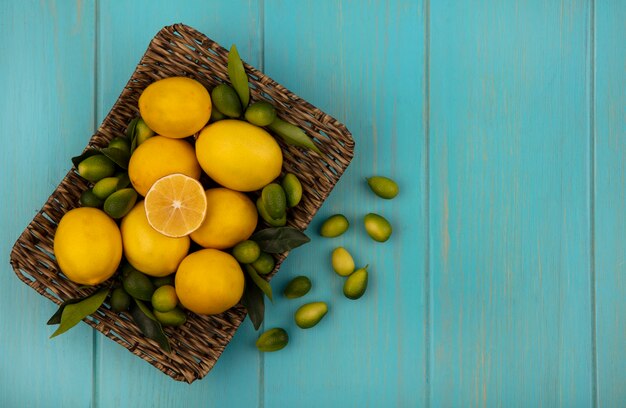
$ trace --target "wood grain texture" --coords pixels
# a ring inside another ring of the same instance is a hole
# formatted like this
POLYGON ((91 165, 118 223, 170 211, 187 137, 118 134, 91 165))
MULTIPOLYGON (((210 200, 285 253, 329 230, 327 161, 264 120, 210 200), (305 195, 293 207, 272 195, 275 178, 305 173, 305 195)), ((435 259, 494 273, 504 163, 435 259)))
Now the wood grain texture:
POLYGON ((432 338, 432 406, 555 406, 572 407, 593 405, 592 334, 590 275, 590 151, 588 87, 589 73, 589 2, 579 1, 561 3, 538 1, 520 3, 506 2, 436 1, 431 4, 430 166, 433 327, 432 338))
POLYGON ((9 265, 9 253, 14 242, 71 166, 69 158, 82 150, 84 143, 77 135, 89 135, 93 127, 94 5, 61 1, 39 2, 35 1, 13 2, 2 1, 0 5, 0 36, 11 40, 0 43, 0 84, 3 94, 0 100, 0 121, 2 128, 0 159, 4 169, 1 178, 0 230, 2 235, 0 242, 0 343, 2 350, 0 361, 0 407, 35 406, 88 406, 91 400, 93 339, 91 327, 81 324, 70 334, 50 340, 54 327, 44 324, 56 309, 55 305, 18 280, 9 265))
POLYGON ((359 1, 307 0, 165 1, 30 1, 0 1, 0 83, 5 94, 0 100, 0 122, 3 126, 0 160, 6 167, 0 186, 0 261, 5 266, 0 279, 0 407, 29 406, 159 407, 164 406, 276 407, 503 406, 622 407, 626 398, 626 286, 624 276, 626 245, 626 90, 625 5, 618 1, 551 2, 384 0, 359 1), (56 307, 16 279, 7 260, 12 244, 70 167, 69 157, 80 151, 114 102, 154 34, 163 26, 177 22, 190 24, 225 46, 236 43, 243 58, 347 125, 356 140, 356 158, 308 230, 312 242, 292 253, 272 283, 278 299, 268 307, 266 328, 283 326, 292 339, 282 352, 260 355, 253 346, 257 335, 247 320, 210 375, 191 385, 177 383, 83 324, 53 340, 47 339, 54 329, 44 324, 56 307), (340 294, 343 279, 333 274, 329 261, 330 251, 341 244, 351 251, 359 265, 370 264, 370 288, 361 300, 349 301, 340 294), (331 311, 318 326, 307 331, 296 328, 292 315, 299 305, 313 300, 328 300, 331 311), (388 243, 378 245, 365 236, 361 218, 369 211, 380 212, 394 224, 394 234, 388 243), (402 193, 393 201, 378 200, 368 189, 363 178, 378 173, 398 180, 402 193), (316 235, 321 220, 334 213, 345 213, 353 225, 343 237, 329 240, 316 235), (286 283, 296 275, 309 275, 315 288, 305 298, 291 301, 279 296, 286 283))
POLYGON ((626 3, 597 1, 595 15, 596 54, 595 59, 595 134, 596 138, 595 157, 595 243, 596 311, 596 331, 598 407, 623 407, 626 401, 626 212, 626 44, 625 39, 626 3))
POLYGON ((291 336, 287 349, 264 356, 264 397, 260 403, 265 407, 308 406, 340 407, 423 406, 426 396, 426 298, 424 294, 426 241, 424 96, 424 11, 421 3, 410 1, 389 2, 311 1, 265 1, 265 72, 296 93, 345 123, 352 133, 356 143, 355 158, 307 232, 313 238, 311 243, 291 253, 273 282, 274 290, 280 293, 288 281, 299 274, 309 276, 313 283, 313 290, 303 298, 291 301, 279 295, 267 314, 265 328, 284 326, 291 336), (329 260, 332 249, 341 245, 349 249, 359 266, 370 265, 370 284, 365 296, 356 302, 344 298, 342 292, 343 280, 332 271, 329 260), (293 321, 293 313, 301 304, 319 300, 329 302, 329 313, 319 325, 309 330, 300 330, 293 321), (367 237, 363 227, 363 215, 375 211, 389 218, 395 229, 390 240, 382 245, 367 237), (364 178, 378 174, 392 177, 400 183, 401 194, 392 201, 382 200, 369 191, 364 178), (325 239, 318 235, 319 224, 334 213, 344 213, 352 223, 347 233, 339 238, 325 239))
MULTIPOLYGON (((190 25, 227 47, 235 42, 243 59, 258 67, 260 60, 260 21, 257 1, 208 2, 199 0, 179 2, 164 1, 136 2, 114 1, 100 3, 98 15, 98 122, 102 120, 120 93, 152 37, 164 26, 179 22, 190 25)), ((132 355, 126 350, 102 336, 98 336, 97 349, 97 379, 95 393, 97 406, 160 407, 185 407, 213 405, 218 401, 220 407, 239 407, 256 406, 259 396, 259 385, 260 357, 254 345, 255 335, 249 324, 244 324, 207 377, 190 385, 175 382, 145 362, 132 355)))

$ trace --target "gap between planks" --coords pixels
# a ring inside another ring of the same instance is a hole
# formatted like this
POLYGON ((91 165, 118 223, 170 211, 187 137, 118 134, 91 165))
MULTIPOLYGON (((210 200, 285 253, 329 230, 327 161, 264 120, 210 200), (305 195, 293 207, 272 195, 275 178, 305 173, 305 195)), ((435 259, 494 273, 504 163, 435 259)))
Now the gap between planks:
POLYGON ((424 0, 424 110, 423 116, 424 126, 424 135, 425 139, 424 143, 425 155, 424 166, 425 176, 425 214, 426 218, 425 229, 426 238, 425 242, 424 265, 425 274, 424 283, 424 290, 426 310, 424 316, 425 325, 424 329, 425 343, 424 351, 425 363, 424 361, 426 383, 425 387, 424 406, 428 408, 431 406, 431 397, 432 385, 431 381, 433 356, 432 339, 432 293, 430 251, 430 231, 431 227, 430 218, 430 112, 430 6, 430 0, 424 0))
POLYGON ((589 204, 590 218, 589 222, 590 234, 590 290, 591 322, 591 346, 592 382, 591 386, 592 398, 592 403, 594 408, 598 406, 598 390, 597 351, 596 297, 595 244, 595 203, 596 185, 595 181, 596 173, 596 156, 595 158, 596 146, 595 111, 595 79, 596 67, 595 61, 596 57, 595 14, 595 0, 590 0, 589 7, 589 13, 588 23, 589 27, 587 43, 588 73, 588 82, 589 138, 589 184, 589 204))

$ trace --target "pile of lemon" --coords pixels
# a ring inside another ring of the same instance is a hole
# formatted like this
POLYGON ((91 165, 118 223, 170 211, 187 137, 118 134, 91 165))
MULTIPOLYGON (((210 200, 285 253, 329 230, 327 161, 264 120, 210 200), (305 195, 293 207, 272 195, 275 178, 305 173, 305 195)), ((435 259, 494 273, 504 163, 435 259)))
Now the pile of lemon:
MULTIPOLYGON (((254 242, 247 241, 256 229, 259 215, 271 226, 285 225, 285 207, 297 205, 302 193, 300 182, 291 174, 283 179, 283 186, 273 182, 280 176, 283 159, 281 148, 273 137, 261 127, 239 119, 209 120, 223 114, 215 108, 216 101, 202 84, 187 77, 173 77, 154 82, 143 91, 138 104, 143 126, 147 126, 154 135, 137 141, 127 166, 127 177, 140 199, 120 203, 114 200, 105 210, 86 206, 71 210, 60 221, 54 239, 54 252, 60 268, 66 277, 79 284, 94 285, 104 282, 122 268, 124 284, 112 293, 112 309, 123 310, 131 299, 124 292, 137 291, 139 298, 150 297, 156 315, 163 324, 181 325, 182 308, 200 314, 220 314, 238 303, 244 291, 244 275, 240 262, 258 265, 259 273, 269 273, 274 267, 273 257, 261 252, 254 242), (139 287, 142 280, 137 273, 149 276, 154 287, 145 294, 139 287), (255 204, 246 193, 263 190, 255 204)), ((78 165, 79 174, 99 173, 86 165, 78 165)), ((252 122, 263 118, 263 109, 254 109, 252 122)), ((225 97, 218 92, 221 104, 225 97)))

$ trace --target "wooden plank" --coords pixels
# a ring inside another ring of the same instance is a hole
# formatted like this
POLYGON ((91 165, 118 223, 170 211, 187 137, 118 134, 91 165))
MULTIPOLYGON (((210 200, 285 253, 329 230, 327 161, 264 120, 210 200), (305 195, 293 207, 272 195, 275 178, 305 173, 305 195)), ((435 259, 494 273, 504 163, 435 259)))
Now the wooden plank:
POLYGON ((92 329, 84 323, 52 341, 48 338, 55 328, 45 324, 57 307, 19 281, 9 266, 9 255, 14 242, 71 167, 70 157, 80 152, 91 135, 94 124, 94 10, 93 3, 20 1, 16 2, 0 2, 0 34, 5 40, 0 45, 0 87, 4 93, 0 101, 0 120, 3 135, 0 158, 4 171, 0 185, 0 195, 4 198, 0 213, 0 263, 3 269, 0 275, 0 343, 3 347, 0 362, 0 407, 29 406, 88 406, 91 400, 92 382, 92 329))
POLYGON ((598 400, 598 407, 622 407, 626 400, 626 212, 626 51, 625 37, 626 4, 622 2, 611 2, 597 1, 595 15, 596 51, 595 60, 596 73, 595 92, 595 133, 596 139, 595 162, 595 245, 596 311, 596 333, 598 400))
POLYGON ((312 242, 292 253, 273 282, 274 290, 279 293, 290 279, 298 275, 308 275, 313 281, 313 290, 302 299, 288 300, 280 295, 267 313, 266 328, 284 326, 291 336, 289 347, 279 352, 264 355, 264 407, 290 406, 359 407, 423 406, 425 402, 427 382, 425 264, 427 234, 426 229, 424 98, 424 10, 421 2, 352 2, 312 1, 293 2, 265 1, 265 72, 297 94, 344 122, 352 132, 356 142, 356 157, 308 230, 312 242), (346 300, 342 293, 343 279, 334 274, 330 266, 330 252, 341 244, 352 252, 358 265, 370 264, 370 285, 364 297, 357 301, 346 300), (293 313, 301 304, 318 300, 328 301, 331 310, 321 323, 313 329, 301 330, 293 323, 293 313), (365 233, 361 219, 367 212, 378 212, 389 218, 395 228, 393 237, 385 244, 374 243, 365 233), (402 193, 392 201, 382 200, 370 192, 363 178, 378 174, 398 179, 402 193), (317 233, 320 222, 333 213, 344 213, 352 224, 345 236, 334 239, 322 239, 317 233))
POLYGON ((591 406, 593 397, 590 266, 590 209, 589 62, 588 58, 590 10, 586 1, 559 3, 538 1, 519 3, 504 2, 438 1, 431 4, 430 158, 433 337, 432 406, 591 406))
MULTIPOLYGON (((130 76, 152 37, 165 25, 180 22, 190 25, 227 47, 236 42, 242 58, 258 67, 260 60, 260 21, 257 0, 244 1, 216 2, 197 1, 175 2, 167 1, 101 2, 99 6, 98 35, 99 50, 98 67, 98 121, 102 120, 115 101, 130 76)), ((176 382, 118 345, 99 335, 97 345, 97 361, 96 406, 115 406, 148 407, 185 407, 206 405, 233 406, 254 406, 258 403, 260 360, 254 344, 255 334, 247 322, 242 327, 224 353, 214 369, 205 379, 197 381, 191 385, 176 382)))

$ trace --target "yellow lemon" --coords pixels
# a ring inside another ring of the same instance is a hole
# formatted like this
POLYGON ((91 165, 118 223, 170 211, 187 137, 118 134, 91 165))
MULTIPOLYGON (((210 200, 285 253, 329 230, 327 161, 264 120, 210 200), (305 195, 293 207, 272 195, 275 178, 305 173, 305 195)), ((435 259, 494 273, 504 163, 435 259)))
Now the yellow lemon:
POLYGON ((122 257, 122 242, 120 231, 114 221, 101 210, 94 208, 83 207, 71 210, 64 215, 59 223, 54 239, 54 252, 61 271, 73 282, 85 285, 95 285, 103 282, 112 276, 116 271, 122 257))
POLYGON ((159 179, 165 176, 177 173, 183 174, 197 180, 200 178, 201 170, 196 158, 193 147, 187 141, 171 139, 160 136, 155 136, 148 139, 143 143, 133 152, 128 167, 128 173, 132 184, 136 191, 143 196, 145 196, 154 183, 159 179))
POLYGON ((124 217, 121 223, 121 230, 124 254, 131 265, 138 270, 150 276, 161 277, 174 273, 180 263, 187 254, 190 246, 190 241, 188 236, 177 238, 168 237, 154 230, 148 222, 143 200, 141 201, 124 217))
POLYGON ((183 260, 178 268, 175 278, 175 289, 179 300, 185 308, 195 313, 207 315, 221 313, 236 305, 241 298, 244 288, 244 275, 239 263, 230 254, 214 249, 203 249, 189 255, 183 260))
POLYGON ((223 186, 234 190, 247 192, 257 190, 270 183, 280 175, 283 158, 280 147, 274 138, 263 129, 243 121, 235 120, 222 120, 208 126, 202 130, 196 142, 196 155, 202 169, 214 180, 223 186))
POLYGON ((157 134, 172 138, 182 138, 192 135, 201 129, 209 121, 212 106, 210 96, 206 88, 198 82, 192 79, 184 77, 172 77, 157 81, 145 88, 140 97, 138 103, 141 116, 150 129, 154 130, 157 134))
POLYGON ((182 174, 172 174, 156 181, 150 189, 145 198, 144 204, 148 221, 155 230, 169 237, 182 237, 199 228, 204 219, 206 211, 206 197, 204 189, 199 181, 182 174))
POLYGON ((254 203, 243 193, 223 188, 206 189, 206 214, 201 226, 190 234, 191 239, 205 248, 213 248, 222 249, 229 248, 250 237, 257 225, 258 215, 254 203))

